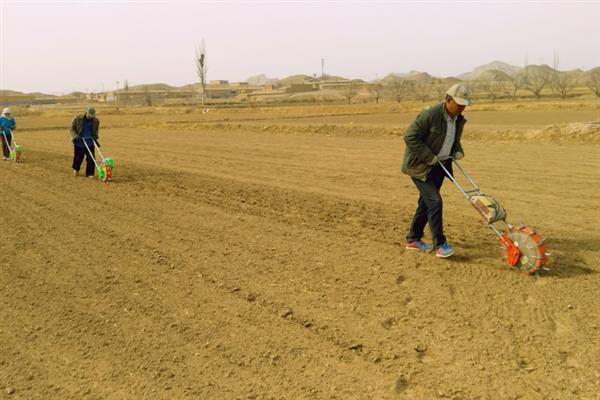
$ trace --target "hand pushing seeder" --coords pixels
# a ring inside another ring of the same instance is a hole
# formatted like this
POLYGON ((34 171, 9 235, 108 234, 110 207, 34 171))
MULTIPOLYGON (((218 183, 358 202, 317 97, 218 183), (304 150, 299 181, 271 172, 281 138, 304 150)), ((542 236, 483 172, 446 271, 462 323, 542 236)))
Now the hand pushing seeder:
POLYGON ((523 225, 516 227, 509 224, 506 218, 506 213, 502 206, 493 198, 484 194, 462 167, 454 157, 447 157, 454 163, 473 187, 467 190, 463 188, 441 161, 439 163, 448 177, 487 222, 489 227, 497 234, 500 239, 503 257, 509 265, 517 268, 530 274, 534 274, 541 269, 548 259, 547 247, 542 238, 533 228, 523 225), (502 222, 506 232, 502 232, 495 224, 502 222))
POLYGON ((114 168, 114 162, 112 158, 105 158, 99 148, 98 142, 94 140, 96 144, 96 148, 102 160, 98 161, 93 155, 88 145, 85 140, 82 140, 86 148, 96 167, 98 174, 98 179, 106 183, 110 182, 112 179, 112 172, 114 168))

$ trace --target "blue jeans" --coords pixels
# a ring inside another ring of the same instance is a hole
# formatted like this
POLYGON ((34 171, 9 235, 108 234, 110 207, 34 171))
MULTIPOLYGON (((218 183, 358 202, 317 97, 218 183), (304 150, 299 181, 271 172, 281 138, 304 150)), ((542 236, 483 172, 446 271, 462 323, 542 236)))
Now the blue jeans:
MULTIPOLYGON (((445 171, 438 165, 434 165, 424 182, 418 179, 412 178, 420 193, 418 201, 418 206, 414 215, 407 238, 409 242, 421 239, 424 233, 425 226, 428 222, 431 232, 434 246, 439 246, 446 242, 446 238, 443 232, 443 203, 440 194, 440 189, 446 176, 445 171)), ((445 162, 445 167, 452 173, 450 162, 445 162)))

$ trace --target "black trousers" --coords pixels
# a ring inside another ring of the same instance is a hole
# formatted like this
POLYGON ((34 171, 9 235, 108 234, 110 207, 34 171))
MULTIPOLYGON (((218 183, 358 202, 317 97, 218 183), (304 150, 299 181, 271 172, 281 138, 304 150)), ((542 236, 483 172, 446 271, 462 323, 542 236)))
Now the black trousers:
MULTIPOLYGON (((443 232, 443 202, 440 193, 440 189, 446 176, 445 171, 438 165, 434 165, 425 182, 412 178, 420 193, 418 201, 418 206, 414 215, 406 241, 420 240, 423 236, 425 226, 428 222, 431 232, 434 246, 439 246, 446 242, 446 238, 443 232)), ((452 173, 451 162, 445 162, 444 166, 452 173)))
POLYGON ((90 146, 91 156, 85 147, 79 147, 74 145, 74 156, 72 166, 73 170, 79 171, 84 158, 86 158, 86 168, 85 172, 86 176, 93 176, 95 172, 95 165, 91 155, 95 155, 95 149, 94 145, 90 146))
POLYGON ((10 156, 10 151, 9 147, 12 141, 12 136, 7 136, 8 142, 9 143, 6 143, 4 135, 0 132, 0 139, 2 142, 2 147, 3 155, 6 159, 7 158, 10 156))

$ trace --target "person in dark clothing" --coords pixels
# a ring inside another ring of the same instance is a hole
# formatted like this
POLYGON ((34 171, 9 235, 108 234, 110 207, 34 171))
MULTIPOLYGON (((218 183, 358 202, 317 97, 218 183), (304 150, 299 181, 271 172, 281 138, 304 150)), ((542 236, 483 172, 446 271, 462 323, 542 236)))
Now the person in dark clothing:
POLYGON ((74 147, 74 155, 72 164, 73 174, 78 177, 83 158, 86 158, 86 166, 85 173, 86 177, 93 177, 95 172, 95 165, 92 158, 95 154, 95 146, 101 147, 98 141, 99 122, 94 108, 88 108, 85 113, 75 116, 71 124, 71 134, 74 147))
POLYGON ((406 147, 403 161, 402 172, 410 176, 419 191, 418 206, 414 215, 407 237, 406 249, 429 252, 435 249, 436 256, 442 258, 449 257, 454 254, 454 250, 448 243, 443 231, 443 208, 440 190, 446 174, 438 162, 442 162, 451 173, 452 169, 452 161, 448 157, 459 159, 464 158, 464 151, 460 142, 463 128, 466 121, 462 114, 466 106, 471 104, 468 88, 461 84, 455 84, 447 91, 445 102, 440 103, 421 112, 410 126, 405 134, 406 147), (426 223, 428 223, 432 234, 434 245, 429 245, 422 240, 426 223))

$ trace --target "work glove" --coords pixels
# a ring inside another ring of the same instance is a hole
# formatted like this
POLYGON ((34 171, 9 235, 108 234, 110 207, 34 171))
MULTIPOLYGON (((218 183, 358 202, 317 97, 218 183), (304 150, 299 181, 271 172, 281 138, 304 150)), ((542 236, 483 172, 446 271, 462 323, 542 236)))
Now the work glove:
POLYGON ((96 146, 100 148, 101 147, 100 143, 96 140, 95 141, 96 146))
POLYGON ((439 159, 435 154, 432 159, 432 161, 431 159, 429 163, 428 161, 428 165, 432 165, 430 166, 436 165, 439 161, 439 159))
POLYGON ((454 154, 454 159, 459 160, 464 158, 464 154, 462 152, 458 151, 454 154))

